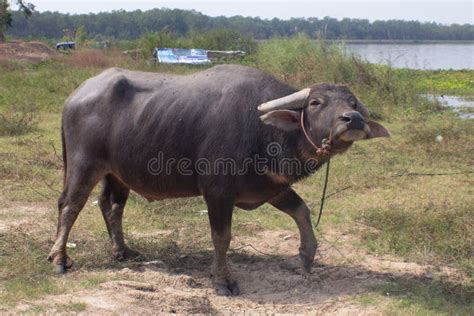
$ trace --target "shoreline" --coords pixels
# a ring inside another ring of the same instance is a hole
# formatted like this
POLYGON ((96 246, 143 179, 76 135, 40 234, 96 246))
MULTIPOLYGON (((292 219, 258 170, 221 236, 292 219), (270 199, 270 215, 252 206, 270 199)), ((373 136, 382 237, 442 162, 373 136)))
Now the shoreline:
MULTIPOLYGON (((465 44, 474 45, 474 40, 381 40, 359 39, 324 39, 325 42, 332 43, 357 44, 465 44)), ((267 39, 255 39, 259 43, 263 43, 272 40, 272 38, 267 39)), ((315 42, 321 39, 313 39, 315 42)))
POLYGON ((330 42, 341 42, 351 44, 469 44, 474 45, 474 41, 466 40, 356 40, 346 39, 348 40, 343 39, 335 40, 331 39, 325 41, 330 42))

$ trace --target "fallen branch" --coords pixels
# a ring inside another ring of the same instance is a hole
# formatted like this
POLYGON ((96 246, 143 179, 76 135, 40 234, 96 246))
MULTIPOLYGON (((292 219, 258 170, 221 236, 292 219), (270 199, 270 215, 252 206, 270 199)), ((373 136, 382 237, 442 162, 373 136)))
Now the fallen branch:
POLYGON ((468 174, 473 174, 474 172, 474 171, 464 171, 466 172, 462 172, 444 173, 414 173, 414 172, 398 174, 398 175, 391 176, 392 178, 394 177, 413 176, 444 176, 449 175, 468 174))

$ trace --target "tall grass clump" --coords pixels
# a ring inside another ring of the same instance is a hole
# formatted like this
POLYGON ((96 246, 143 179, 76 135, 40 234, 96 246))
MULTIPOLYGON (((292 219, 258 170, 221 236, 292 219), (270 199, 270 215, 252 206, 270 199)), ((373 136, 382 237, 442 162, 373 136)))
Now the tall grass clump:
POLYGON ((421 104, 413 85, 407 78, 401 79, 395 70, 388 66, 374 65, 370 64, 359 57, 348 53, 342 46, 328 43, 322 39, 314 40, 304 36, 299 36, 289 39, 274 39, 259 45, 258 50, 252 61, 258 67, 295 86, 303 87, 322 82, 345 84, 351 87, 368 105, 375 114, 381 114, 396 107, 401 108, 410 107, 421 104))
POLYGON ((186 46, 190 48, 200 48, 208 50, 240 50, 244 51, 248 54, 253 54, 257 48, 257 43, 253 38, 246 36, 235 30, 223 29, 218 29, 205 32, 190 32, 186 37, 189 42, 186 46))
POLYGON ((32 103, 29 103, 24 105, 13 107, 7 110, 0 111, 0 136, 15 136, 25 134, 35 130, 38 124, 38 109, 36 105, 32 103))

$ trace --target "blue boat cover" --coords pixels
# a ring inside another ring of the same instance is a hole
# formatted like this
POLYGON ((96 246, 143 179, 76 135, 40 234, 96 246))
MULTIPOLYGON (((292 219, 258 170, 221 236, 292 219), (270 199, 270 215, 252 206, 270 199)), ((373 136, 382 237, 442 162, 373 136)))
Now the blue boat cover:
POLYGON ((202 49, 187 49, 165 48, 156 48, 154 54, 157 59, 159 63, 178 64, 208 64, 211 62, 207 56, 207 51, 202 49))

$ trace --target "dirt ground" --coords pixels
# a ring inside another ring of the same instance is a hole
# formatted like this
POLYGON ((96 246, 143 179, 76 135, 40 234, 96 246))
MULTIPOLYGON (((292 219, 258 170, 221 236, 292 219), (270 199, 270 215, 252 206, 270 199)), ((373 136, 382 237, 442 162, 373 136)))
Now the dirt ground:
MULTIPOLYGON (((239 281, 242 294, 238 297, 228 298, 215 295, 209 277, 209 264, 212 257, 212 249, 208 249, 203 253, 182 255, 179 267, 160 260, 124 264, 125 267, 101 272, 74 270, 67 275, 80 274, 106 274, 109 281, 88 289, 66 294, 48 296, 39 300, 21 301, 9 312, 23 313, 39 306, 48 313, 61 312, 57 306, 80 304, 83 314, 91 313, 104 315, 121 314, 176 313, 180 314, 199 313, 213 313, 226 314, 255 312, 268 314, 279 313, 357 315, 382 315, 386 303, 383 299, 374 304, 362 304, 357 298, 372 292, 375 287, 391 283, 421 282, 439 276, 461 281, 467 276, 452 268, 423 265, 391 257, 379 257, 367 254, 363 249, 353 246, 357 241, 353 235, 337 231, 325 232, 311 276, 305 275, 299 265, 298 251, 299 237, 296 231, 262 231, 251 237, 234 237, 229 254, 229 262, 235 278, 239 281)), ((0 216, 0 234, 7 234, 9 230, 26 223, 32 211, 31 206, 15 207, 15 216, 0 216)), ((13 209, 1 209, 0 215, 10 214, 13 209)), ((170 231, 154 232, 152 236, 170 234, 170 231)), ((47 209, 36 210, 35 214, 46 214, 47 209)))
POLYGON ((0 59, 11 60, 15 60, 33 62, 38 62, 48 60, 59 55, 56 51, 52 49, 45 44, 41 42, 33 41, 29 42, 25 42, 16 40, 12 40, 5 43, 0 43, 0 59))

